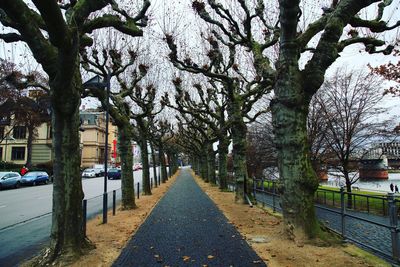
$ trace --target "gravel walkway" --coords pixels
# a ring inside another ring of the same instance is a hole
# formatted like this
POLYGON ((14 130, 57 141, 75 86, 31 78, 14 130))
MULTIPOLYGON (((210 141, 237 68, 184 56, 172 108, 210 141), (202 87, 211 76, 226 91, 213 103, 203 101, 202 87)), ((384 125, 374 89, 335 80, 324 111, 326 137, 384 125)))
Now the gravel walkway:
POLYGON ((118 259, 114 262, 113 266, 138 266, 142 267, 153 266, 222 266, 246 267, 251 266, 266 266, 237 231, 227 220, 210 199, 195 182, 187 169, 182 170, 175 183, 161 200, 124 249, 118 259))

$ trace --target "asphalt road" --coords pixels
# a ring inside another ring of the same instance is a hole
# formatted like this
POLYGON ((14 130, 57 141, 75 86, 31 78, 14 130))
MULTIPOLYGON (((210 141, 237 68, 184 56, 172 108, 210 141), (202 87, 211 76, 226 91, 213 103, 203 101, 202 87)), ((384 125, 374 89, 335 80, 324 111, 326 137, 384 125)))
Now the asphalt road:
MULTIPOLYGON (((12 189, 0 191, 0 267, 15 266, 22 261, 32 257, 48 244, 51 226, 52 192, 52 184, 44 185, 24 187, 17 189, 12 189)), ((100 212, 102 208, 102 198, 104 182, 104 177, 84 179, 82 181, 85 199, 88 199, 88 218, 92 217, 100 212)), ((107 192, 111 192, 117 189, 117 200, 120 196, 121 180, 108 180, 107 192)), ((134 179, 135 185, 139 181, 141 189, 142 170, 134 172, 134 179)), ((112 194, 109 194, 109 207, 111 207, 112 194)))
POLYGON ((246 242, 240 234, 196 183, 186 169, 182 169, 181 174, 174 184, 157 205, 129 242, 112 266, 138 266, 142 267, 165 266, 251 266, 266 266, 259 257, 246 242))

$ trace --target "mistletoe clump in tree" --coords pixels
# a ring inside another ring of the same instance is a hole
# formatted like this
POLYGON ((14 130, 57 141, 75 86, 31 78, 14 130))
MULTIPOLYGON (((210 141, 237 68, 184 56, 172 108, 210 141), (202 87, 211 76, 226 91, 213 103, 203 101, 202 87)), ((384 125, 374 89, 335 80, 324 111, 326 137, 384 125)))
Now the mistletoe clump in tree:
POLYGON ((130 36, 139 36, 143 34, 141 27, 145 27, 147 23, 146 13, 150 4, 149 0, 144 1, 136 16, 132 16, 127 12, 120 8, 117 1, 93 0, 53 1, 55 0, 33 1, 34 8, 30 8, 28 4, 21 0, 6 0, 0 2, 0 23, 11 30, 7 33, 0 34, 0 38, 7 42, 26 42, 34 57, 49 77, 50 93, 52 109, 53 142, 54 156, 54 177, 51 239, 50 250, 45 252, 43 262, 52 262, 56 260, 67 261, 72 260, 83 253, 84 249, 89 247, 89 243, 83 232, 82 204, 83 194, 80 173, 79 137, 79 109, 82 90, 82 83, 80 69, 79 51, 84 47, 91 46, 93 42, 90 34, 97 30, 110 27, 130 36), (104 11, 108 6, 110 6, 112 11, 104 11))

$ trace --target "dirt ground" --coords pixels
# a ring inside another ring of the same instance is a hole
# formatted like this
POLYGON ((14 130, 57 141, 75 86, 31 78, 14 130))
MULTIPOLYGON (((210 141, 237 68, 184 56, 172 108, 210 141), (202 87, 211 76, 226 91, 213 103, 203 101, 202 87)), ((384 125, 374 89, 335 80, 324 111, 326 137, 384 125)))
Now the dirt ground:
POLYGON ((108 224, 102 224, 102 216, 99 216, 88 222, 87 227, 87 237, 95 244, 96 249, 92 250, 86 255, 82 257, 75 263, 70 266, 76 267, 90 267, 111 266, 122 251, 122 249, 141 224, 143 223, 154 207, 174 182, 176 180, 177 173, 164 184, 157 188, 152 188, 152 196, 140 196, 140 198, 136 200, 137 209, 126 211, 117 210, 114 217, 111 212, 108 215, 108 224))
MULTIPOLYGON (((296 244, 284 238, 282 227, 282 221, 279 215, 274 214, 270 211, 256 207, 251 208, 246 205, 234 204, 234 193, 220 192, 217 187, 203 182, 200 178, 196 178, 197 182, 210 198, 216 203, 219 208, 244 237, 269 267, 296 266, 388 266, 391 265, 349 244, 325 247, 308 244, 296 244)), ((110 266, 119 255, 127 242, 147 217, 150 212, 176 179, 176 175, 165 184, 158 188, 153 189, 153 196, 141 196, 137 202, 138 208, 130 211, 117 211, 116 217, 109 214, 108 224, 102 225, 100 216, 88 222, 87 229, 88 238, 95 244, 96 248, 72 265, 74 267, 110 266)))
POLYGON ((234 204, 234 193, 228 192, 222 192, 216 187, 202 181, 200 178, 196 177, 196 181, 206 193, 216 204, 228 219, 230 223, 232 223, 269 267, 314 266, 329 267, 338 266, 392 266, 380 259, 350 244, 337 244, 333 246, 320 246, 309 244, 296 244, 292 241, 286 239, 283 233, 282 220, 278 214, 273 214, 272 210, 263 209, 259 207, 250 208, 248 205, 234 204))

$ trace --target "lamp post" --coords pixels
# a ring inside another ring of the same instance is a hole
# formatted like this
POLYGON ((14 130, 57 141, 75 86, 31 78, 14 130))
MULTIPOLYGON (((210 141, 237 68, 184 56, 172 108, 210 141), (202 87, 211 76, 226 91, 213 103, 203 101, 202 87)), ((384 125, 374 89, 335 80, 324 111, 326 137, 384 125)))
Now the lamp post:
POLYGON ((106 81, 102 81, 100 76, 98 74, 83 84, 83 88, 87 88, 106 89, 106 126, 104 157, 104 180, 103 203, 103 224, 107 223, 107 211, 108 205, 107 188, 108 168, 107 163, 108 165, 108 147, 109 115, 109 101, 110 87, 110 83, 111 75, 109 71, 107 71, 106 81))

